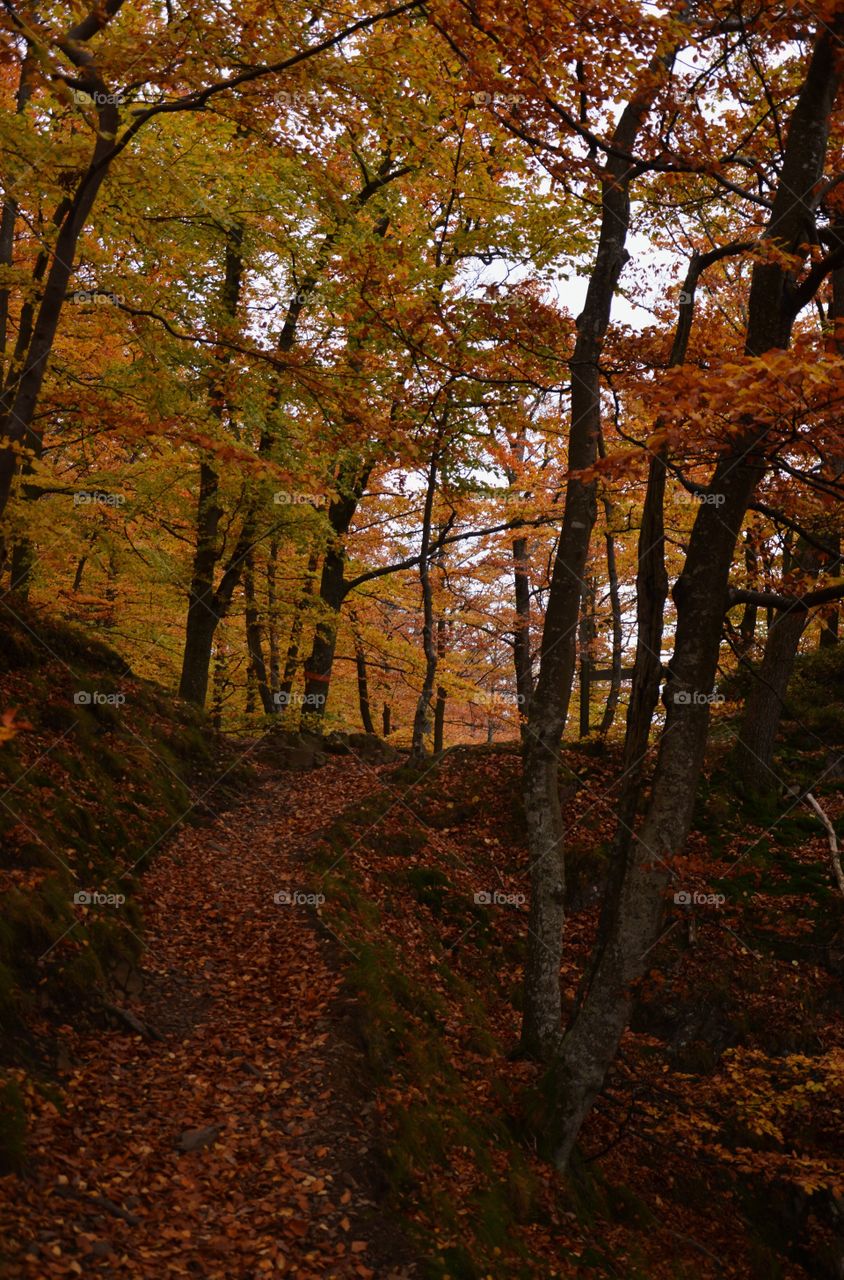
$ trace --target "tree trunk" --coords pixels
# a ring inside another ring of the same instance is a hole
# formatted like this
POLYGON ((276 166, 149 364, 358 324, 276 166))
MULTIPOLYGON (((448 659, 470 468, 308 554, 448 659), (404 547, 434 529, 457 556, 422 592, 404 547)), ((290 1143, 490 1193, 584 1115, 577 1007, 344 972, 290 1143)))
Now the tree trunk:
MULTIPOLYGON (((225 611, 224 602, 214 588, 214 574, 220 556, 219 527, 223 512, 219 500, 219 478, 212 458, 208 455, 200 463, 199 488, 196 519, 196 541, 188 600, 188 608, 179 692, 179 696, 201 708, 205 705, 214 634, 225 611)), ((239 302, 243 275, 242 228, 236 226, 229 234, 225 250, 225 267, 221 298, 222 311, 230 320, 235 318, 239 302)), ((226 412, 225 399, 216 385, 211 386, 212 411, 216 420, 221 423, 226 412)), ((223 366, 229 362, 230 356, 224 352, 219 356, 223 366)), ((243 566, 238 565, 236 570, 238 577, 243 566)))
MULTIPOLYGON (((667 709, 648 812, 615 884, 610 924, 588 988, 551 1069, 555 1105, 546 1137, 557 1166, 565 1169, 582 1124, 600 1090, 628 1018, 632 985, 651 964, 673 860, 687 839, 707 737, 709 704, 707 696, 715 676, 732 559, 746 508, 766 466, 760 451, 764 430, 745 418, 733 451, 717 464, 708 489, 723 496, 721 507, 701 503, 694 523, 685 564, 673 593, 677 609, 676 641, 665 698, 667 709)), ((807 210, 823 171, 831 109, 840 79, 834 52, 844 26, 844 15, 819 36, 792 118, 780 181, 765 236, 787 255, 804 253, 807 210)), ((752 357, 788 343, 794 319, 782 253, 755 264, 751 280, 746 351, 752 357)))
POLYGON ((179 696, 199 707, 205 704, 214 634, 220 620, 214 588, 214 572, 219 556, 217 533, 222 512, 218 501, 219 481, 216 471, 209 461, 203 460, 200 465, 200 479, 196 521, 197 539, 193 562, 179 692, 179 696))
POLYGON ((269 686, 275 702, 275 695, 279 692, 280 676, 280 660, 277 585, 276 580, 279 546, 277 537, 272 537, 266 567, 268 636, 269 656, 269 686))
POLYGON ((369 695, 367 669, 365 652, 359 632, 355 629, 354 636, 354 643, 359 705, 362 725, 365 733, 375 736, 375 730, 371 714, 369 695))
MULTIPOLYGON (((445 716, 447 700, 447 690, 443 685, 437 686, 434 714, 433 751, 435 755, 441 753, 444 748, 444 738, 445 716)), ((441 617, 437 620, 437 646, 438 666, 446 655, 447 633, 447 624, 445 619, 441 617)))
POLYGON ((513 540, 512 547, 514 570, 514 586, 516 621, 513 641, 517 699, 523 729, 529 712, 533 688, 531 656, 531 613, 529 568, 530 560, 528 538, 520 537, 513 540))
POLYGON ((442 434, 441 426, 430 462, 423 518, 419 565, 419 572, 423 609, 423 649, 425 660, 425 670, 422 687, 415 712, 409 761, 410 767, 419 767, 426 758, 425 738, 429 727, 430 712, 437 667, 437 649, 434 632, 434 610, 429 561, 433 505, 436 492, 439 460, 439 451, 442 434))
POLYGON ((625 107, 613 136, 614 152, 607 158, 602 179, 602 216, 598 249, 583 310, 577 321, 577 337, 571 361, 571 419, 564 517, 556 552, 541 646, 540 668, 524 739, 523 790, 531 871, 531 887, 522 1043, 525 1052, 547 1058, 559 1043, 561 1010, 560 975, 565 883, 562 821, 559 796, 558 751, 568 713, 576 659, 576 633, 583 578, 596 511, 595 483, 582 481, 576 473, 593 465, 597 456, 600 422, 600 358, 617 283, 628 256, 625 246, 630 220, 629 190, 634 168, 616 152, 630 155, 661 80, 666 61, 659 59, 650 67, 648 80, 625 107))
POLYGON ((33 459, 41 456, 43 437, 36 420, 36 412, 74 266, 79 238, 109 170, 108 158, 120 123, 116 98, 97 77, 92 63, 87 63, 87 71, 96 78, 100 104, 98 108, 99 125, 90 161, 77 186, 72 198, 62 203, 59 229, 32 331, 20 365, 12 370, 0 400, 0 440, 7 442, 0 449, 0 518, 4 514, 18 466, 20 448, 27 450, 33 459))
POLYGON ((325 552, 320 583, 320 615, 317 622, 310 655, 305 667, 305 688, 302 722, 304 728, 318 727, 325 712, 334 659, 341 608, 348 590, 344 576, 346 551, 344 541, 366 487, 371 466, 354 455, 345 459, 339 469, 337 480, 338 498, 330 504, 328 511, 329 539, 325 552))
MULTIPOLYGON (((754 679, 746 701, 738 738, 733 755, 736 776, 748 793, 761 795, 775 791, 781 781, 773 769, 773 754, 786 691, 794 666, 801 638, 808 622, 808 611, 799 607, 777 612, 768 633, 762 662, 758 670, 753 671, 754 679)), ((806 574, 816 576, 820 566, 820 554, 801 539, 795 551, 795 565, 806 574)))
POLYGON ((269 686, 263 648, 263 634, 256 596, 254 578, 254 559, 251 553, 246 557, 243 573, 243 578, 245 601, 245 624, 250 667, 264 714, 272 715, 276 709, 269 686))
POLYGON ((584 582, 581 600, 581 612, 578 630, 580 657, 580 681, 579 736, 583 738, 589 736, 590 728, 591 679, 593 662, 592 655, 593 643, 595 635, 594 610, 595 604, 595 581, 591 577, 584 582))
MULTIPOLYGON (((614 507, 610 497, 604 497, 603 504, 606 523, 605 542, 612 629, 611 683, 598 734, 603 738, 607 736, 614 722, 621 691, 623 647, 622 615, 614 535, 612 531, 614 522, 614 507)), ((602 433, 598 442, 600 457, 606 456, 602 433)))

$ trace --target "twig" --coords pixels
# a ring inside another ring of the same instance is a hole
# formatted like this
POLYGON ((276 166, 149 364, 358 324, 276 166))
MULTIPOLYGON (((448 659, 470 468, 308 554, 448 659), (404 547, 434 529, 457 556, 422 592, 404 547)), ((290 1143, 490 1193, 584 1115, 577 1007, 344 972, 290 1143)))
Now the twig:
POLYGON ((830 850, 830 857, 836 882, 840 891, 844 896, 844 873, 842 869, 838 844, 834 826, 811 792, 807 792, 804 798, 806 802, 818 816, 827 832, 830 850))

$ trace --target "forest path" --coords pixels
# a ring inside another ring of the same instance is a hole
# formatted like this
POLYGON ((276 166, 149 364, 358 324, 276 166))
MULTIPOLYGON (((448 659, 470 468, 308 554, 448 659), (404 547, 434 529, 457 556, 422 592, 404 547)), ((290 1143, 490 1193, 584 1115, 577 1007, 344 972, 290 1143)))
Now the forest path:
POLYGON ((143 985, 127 1007, 162 1038, 117 1031, 62 1029, 67 1055, 65 1113, 43 1103, 34 1117, 30 1145, 31 1172, 4 1231, 9 1276, 200 1277, 204 1280, 257 1280, 270 1276, 398 1279, 415 1273, 399 1263, 403 1243, 378 1215, 378 1175, 373 1150, 374 1106, 342 996, 336 944, 320 927, 312 906, 273 900, 279 891, 308 892, 302 859, 319 830, 379 785, 376 770, 348 757, 306 774, 279 773, 262 764, 250 795, 208 826, 184 828, 155 859, 143 878, 144 948, 139 967, 143 985))

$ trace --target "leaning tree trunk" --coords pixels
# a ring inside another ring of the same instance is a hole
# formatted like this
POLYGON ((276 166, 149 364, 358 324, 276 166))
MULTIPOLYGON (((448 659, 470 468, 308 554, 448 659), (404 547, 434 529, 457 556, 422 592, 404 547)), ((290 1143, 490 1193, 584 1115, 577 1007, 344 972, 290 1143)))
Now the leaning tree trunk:
MULTIPOLYGON (((701 504, 695 520, 684 567, 673 593, 677 609, 676 641, 665 698, 666 712, 649 808, 640 832, 633 837, 622 876, 616 886, 611 926, 584 998, 551 1066, 554 1106, 545 1137, 558 1167, 565 1169, 582 1124, 598 1094, 628 1020, 632 986, 652 961, 673 862, 688 836, 707 737, 709 704, 706 697, 715 677, 732 560, 746 509, 766 466, 761 450, 765 430, 745 418, 733 450, 715 468, 709 491, 723 495, 723 505, 701 504)), ((751 357, 788 344, 795 315, 783 256, 805 253, 807 215, 823 171, 832 106, 840 80, 835 47, 844 31, 844 14, 819 36, 792 117, 781 176, 765 236, 779 252, 754 266, 749 299, 746 353, 751 357)))
POLYGON ((596 461, 600 426, 600 359, 616 286, 628 255, 625 246, 630 220, 629 190, 634 170, 628 159, 655 96, 667 61, 659 58, 649 70, 648 79, 625 107, 613 136, 613 149, 605 164, 602 180, 602 216, 598 249, 583 310, 577 321, 577 336, 571 362, 571 420, 564 516, 556 552, 541 647, 540 668, 526 729, 523 752, 523 792, 531 870, 531 887, 522 1043, 525 1052, 547 1058, 559 1043, 561 1012, 560 972, 565 886, 562 815, 560 806, 558 752, 569 708, 576 658, 576 634, 583 576, 596 515, 595 481, 583 481, 578 475, 596 461))

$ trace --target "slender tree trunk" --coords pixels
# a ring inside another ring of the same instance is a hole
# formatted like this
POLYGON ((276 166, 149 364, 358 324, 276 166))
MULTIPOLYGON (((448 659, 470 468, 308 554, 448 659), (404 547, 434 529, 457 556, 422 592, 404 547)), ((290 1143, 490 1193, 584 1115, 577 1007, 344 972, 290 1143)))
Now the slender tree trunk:
POLYGON ((277 585, 276 581, 279 545, 277 537, 272 537, 266 567, 268 644, 269 648, 269 683, 270 691, 274 698, 279 691, 280 675, 280 660, 277 585))
MULTIPOLYGON (((607 736, 614 722, 620 696, 622 679, 623 640, 622 615, 614 533, 614 505, 609 497, 604 497, 602 501, 606 523, 605 540, 608 582, 612 625, 612 636, 611 679, 609 691, 599 730, 601 737, 607 736)), ((602 433, 598 442, 600 457, 606 456, 602 433)))
POLYGON ((520 537, 513 540, 512 547, 514 579, 515 611, 516 615, 513 645, 518 704, 523 726, 529 713, 533 687, 531 655, 531 613, 529 568, 530 562, 529 543, 527 538, 520 537))
POLYGON ((590 719, 592 652, 595 629, 594 623, 595 589, 594 579, 590 578, 584 582, 581 599, 581 611, 578 632, 580 655, 580 697, 579 734, 581 738, 587 737, 590 731, 590 719))
POLYGON ((356 623, 353 629, 353 634, 359 705, 362 725, 365 733, 375 736, 375 729, 372 719, 370 703, 366 657, 361 635, 356 623))
MULTIPOLYGON (((523 792, 531 870, 531 887, 522 1043, 524 1051, 547 1058, 559 1043, 561 1010, 560 974, 565 884, 562 822, 559 791, 558 751, 568 713, 576 660, 576 633, 583 578, 596 511, 595 483, 582 481, 576 473, 592 466, 596 460, 600 427, 600 359, 616 287, 628 255, 625 247, 630 219, 629 190, 634 168, 614 152, 606 161, 602 183, 602 216, 598 249, 583 310, 577 321, 577 337, 571 361, 571 419, 564 517, 556 552, 541 647, 540 668, 524 739, 523 792)), ((649 70, 649 77, 623 110, 612 139, 615 151, 629 156, 665 73, 666 59, 657 59, 649 70)))
MULTIPOLYGON (((723 504, 701 504, 694 523, 685 564, 673 592, 677 613, 677 631, 666 694, 666 722, 661 737, 650 803, 641 831, 632 840, 623 874, 616 883, 610 926, 588 988, 551 1068, 555 1106, 546 1135, 557 1166, 565 1168, 581 1126, 601 1087, 628 1019, 632 985, 652 962, 673 861, 688 836, 707 737, 709 704, 707 698, 715 677, 732 559, 746 508, 767 465, 760 450, 765 431, 745 417, 733 452, 717 464, 708 490, 723 496, 723 504)), ((840 81, 835 54, 844 25, 844 14, 819 35, 791 121, 780 181, 765 236, 786 254, 803 254, 811 196, 822 176, 832 106, 840 81)), ((788 344, 795 314, 781 252, 754 266, 750 291, 746 351, 751 357, 788 344)))
MULTIPOLYGON (((444 748, 444 738, 445 716, 447 700, 447 689, 442 685, 437 686, 434 713, 433 751, 435 755, 441 753, 444 748)), ((437 620, 436 632, 437 636, 437 648, 438 666, 446 655, 446 645, 447 625, 445 619, 441 617, 437 620)))
POLYGON ((389 736, 392 731, 391 724, 391 709, 389 704, 384 703, 382 709, 382 734, 385 739, 389 736))
POLYGON ((254 575, 254 558, 251 553, 246 557, 243 573, 243 578, 245 601, 245 624, 250 667, 264 714, 271 715, 276 709, 269 685, 263 647, 263 632, 256 597, 254 575))
POLYGON ((425 660, 425 670, 422 687, 415 712, 409 763, 417 768, 426 759, 425 737, 429 727, 430 709, 437 668, 437 650, 434 631, 434 609, 429 560, 433 506, 437 485, 440 443, 442 435, 441 427, 430 463, 423 519, 419 566, 419 571, 423 608, 423 649, 425 660))
POLYGON ((42 432, 36 421, 36 410, 74 268, 78 241, 108 172, 107 158, 119 128, 119 111, 115 97, 100 80, 89 62, 90 74, 95 77, 101 104, 98 109, 99 125, 89 165, 78 184, 72 199, 62 203, 60 224, 31 336, 19 370, 15 368, 0 398, 0 440, 6 443, 0 447, 0 518, 4 514, 18 466, 20 446, 33 458, 41 458, 42 432))
POLYGON ((199 490, 196 521, 197 539, 193 562, 179 692, 179 696, 201 708, 205 703, 214 634, 221 617, 215 596, 214 573, 219 556, 218 529, 222 511, 218 501, 219 479, 216 471, 208 459, 200 463, 199 490))

